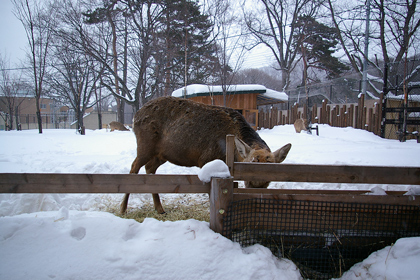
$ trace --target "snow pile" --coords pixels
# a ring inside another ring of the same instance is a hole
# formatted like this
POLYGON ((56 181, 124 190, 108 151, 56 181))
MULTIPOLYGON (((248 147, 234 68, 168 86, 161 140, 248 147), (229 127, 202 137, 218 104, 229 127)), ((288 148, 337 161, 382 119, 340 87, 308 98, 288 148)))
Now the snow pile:
POLYGON ((204 165, 201 170, 197 174, 200 180, 206 183, 210 182, 212 177, 225 178, 231 177, 228 166, 221 160, 217 159, 217 160, 212 161, 204 165))
POLYGON ((369 193, 366 194, 368 195, 387 195, 387 192, 386 194, 385 190, 378 186, 377 186, 373 188, 372 188, 369 193))
MULTIPOLYGON (((250 92, 248 93, 255 92, 260 92, 261 95, 271 98, 278 99, 284 101, 288 101, 288 95, 284 92, 279 92, 274 90, 268 89, 265 86, 256 84, 246 84, 242 85, 231 85, 226 88, 227 92, 234 92, 238 93, 243 92, 243 93, 250 92)), ((200 84, 193 84, 187 86, 185 93, 185 87, 180 88, 176 90, 172 93, 172 96, 177 97, 182 97, 186 94, 188 96, 194 96, 206 94, 223 94, 223 87, 221 86, 206 85, 200 84)))
POLYGON ((406 193, 404 194, 407 195, 420 195, 420 187, 419 187, 413 186, 415 187, 410 187, 406 193))
POLYGON ((112 214, 101 212, 82 212, 63 209, 57 212, 41 212, 0 218, 0 279, 127 279, 286 279, 300 279, 300 275, 295 265, 290 261, 276 259, 268 249, 259 245, 255 245, 244 250, 237 244, 210 230, 208 223, 193 220, 174 222, 161 222, 154 219, 147 219, 142 223, 116 217, 112 214))
MULTIPOLYGON (((196 95, 202 93, 223 93, 223 88, 222 86, 218 86, 199 84, 190 84, 192 85, 187 85, 187 95, 196 95)), ((239 91, 265 91, 266 87, 261 85, 251 84, 248 84, 244 85, 233 85, 227 86, 226 90, 229 92, 239 91)), ((182 87, 182 88, 175 90, 172 94, 172 96, 176 97, 180 97, 184 96, 185 88, 186 87, 182 87)))
POLYGON ((381 279, 390 279, 413 280, 419 279, 420 273, 420 238, 416 237, 414 238, 404 238, 400 239, 392 246, 388 246, 383 249, 373 253, 366 259, 362 262, 355 265, 349 270, 343 274, 343 275, 340 279, 345 280, 358 279, 358 280, 381 279))
POLYGON ((288 100, 288 96, 285 92, 281 92, 269 89, 267 89, 263 96, 270 98, 278 99, 287 102, 288 100))
MULTIPOLYGON (((231 279, 298 279, 296 268, 289 260, 276 260, 266 248, 256 245, 242 250, 240 246, 211 231, 207 223, 193 220, 174 222, 160 222, 149 218, 143 223, 119 218, 104 212, 110 205, 117 205, 122 201, 123 194, 0 194, 0 279, 231 279)), ((125 132, 87 131, 85 136, 77 135, 74 130, 46 130, 40 135, 36 130, 0 132, 0 171, 22 173, 83 173, 128 174, 136 153, 136 143, 134 134, 125 132)), ((294 145, 283 163, 290 164, 360 165, 389 166, 420 166, 420 146, 415 139, 402 143, 395 140, 382 139, 369 132, 350 128, 333 128, 326 125, 319 125, 320 136, 296 133, 292 124, 259 131, 260 135, 274 151, 288 143, 294 145)), ((355 266, 342 279, 419 279, 420 238, 399 239, 393 246, 374 253, 362 263, 355 266)), ((419 193, 419 187, 391 185, 318 184, 285 182, 272 182, 269 188, 326 189, 355 189, 372 190, 376 194, 391 190, 409 190, 411 195, 419 193)), ((197 167, 182 167, 166 163, 157 170, 157 174, 195 174, 202 173, 210 177, 225 166, 216 162, 201 170, 197 167)), ((151 200, 151 194, 131 194, 129 207, 138 207, 151 200)), ((160 196, 164 202, 184 196, 194 199, 209 199, 205 194, 166 194, 160 196)), ((143 166, 139 173, 146 173, 143 166)))

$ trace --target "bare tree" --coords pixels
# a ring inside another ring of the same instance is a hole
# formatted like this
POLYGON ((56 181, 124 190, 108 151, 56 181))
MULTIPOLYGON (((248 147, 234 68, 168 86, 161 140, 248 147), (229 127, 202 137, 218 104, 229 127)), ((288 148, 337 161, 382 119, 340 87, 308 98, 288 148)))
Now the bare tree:
POLYGON ((234 83, 241 84, 260 84, 270 89, 281 91, 282 89, 279 83, 279 79, 277 71, 274 70, 270 67, 263 67, 265 68, 251 69, 245 69, 238 71, 233 80, 234 83))
POLYGON ((34 80, 35 98, 39 133, 42 133, 42 119, 40 111, 40 99, 43 94, 43 84, 47 69, 47 60, 51 42, 53 29, 55 26, 55 15, 54 17, 55 8, 52 4, 46 1, 36 0, 12 0, 14 7, 13 11, 15 15, 21 22, 26 32, 30 50, 29 57, 32 70, 32 76, 34 80))
MULTIPOLYGON (((417 5, 417 0, 410 0, 406 1, 398 0, 371 0, 371 17, 366 20, 366 5, 365 1, 346 2, 327 0, 327 7, 331 14, 331 21, 339 32, 339 40, 348 61, 353 69, 362 76, 364 59, 368 59, 368 68, 376 69, 375 74, 381 80, 383 76, 383 63, 402 61, 405 56, 413 56, 419 52, 419 40, 420 14, 417 5), (364 49, 364 37, 368 31, 369 45, 369 57, 367 57, 364 49), (365 21, 370 20, 370 26, 369 30, 365 30, 365 21)), ((372 80, 369 80, 370 89, 374 94, 378 94, 382 89, 375 86, 372 80)), ((394 76, 398 68, 396 67, 390 70, 389 76, 394 76)))
POLYGON ((94 97, 97 83, 102 72, 100 66, 97 62, 93 60, 87 55, 79 52, 70 45, 57 39, 57 43, 54 47, 54 62, 52 68, 51 73, 48 77, 48 84, 50 87, 50 96, 64 104, 70 104, 71 108, 76 112, 77 128, 79 132, 83 133, 83 118, 86 110, 96 104, 94 97))
POLYGON ((26 85, 23 82, 20 76, 14 75, 10 72, 10 67, 8 67, 7 59, 0 55, 0 97, 1 107, 6 108, 5 112, 0 112, 1 116, 4 120, 6 125, 6 130, 13 130, 13 123, 14 117, 16 120, 16 129, 19 129, 18 113, 18 109, 21 103, 22 103, 28 92, 26 85))
POLYGON ((296 65, 299 60, 298 56, 298 48, 294 47, 296 30, 294 24, 300 15, 314 16, 319 8, 321 1, 303 0, 260 0, 257 5, 255 2, 251 3, 244 1, 244 14, 245 26, 252 35, 254 39, 253 47, 260 44, 267 46, 273 54, 276 63, 275 68, 281 72, 282 76, 281 84, 284 91, 290 86, 290 76, 296 65))
POLYGON ((150 74, 147 70, 152 56, 153 45, 152 43, 157 21, 161 14, 162 9, 153 1, 144 1, 140 3, 133 1, 120 2, 112 0, 111 5, 76 8, 71 2, 67 0, 68 11, 74 11, 66 16, 66 22, 76 34, 71 34, 64 32, 62 37, 85 52, 94 59, 102 64, 105 70, 102 80, 103 85, 118 98, 138 109, 146 101, 146 96, 150 93, 147 79, 150 74), (82 16, 86 18, 80 22, 81 9, 86 9, 82 16))
POLYGON ((245 52, 244 36, 241 33, 240 24, 237 13, 241 10, 234 6, 238 4, 233 1, 219 0, 212 1, 209 1, 210 12, 212 16, 214 24, 214 29, 216 44, 216 53, 221 66, 215 69, 215 75, 222 88, 223 94, 223 104, 219 104, 217 105, 229 106, 228 98, 227 94, 235 76, 235 75, 240 69, 243 63, 243 59, 245 52))

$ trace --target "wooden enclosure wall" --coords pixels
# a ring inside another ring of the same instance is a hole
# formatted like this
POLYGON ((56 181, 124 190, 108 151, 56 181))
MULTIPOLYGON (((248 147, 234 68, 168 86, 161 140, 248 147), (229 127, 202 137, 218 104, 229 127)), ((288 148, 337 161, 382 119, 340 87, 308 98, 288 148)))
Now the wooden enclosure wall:
MULTIPOLYGON (((249 110, 253 110, 257 109, 257 97, 258 93, 252 93, 248 94, 236 94, 226 95, 226 106, 237 110, 243 110, 247 109, 249 110)), ((189 98, 191 100, 202 103, 210 105, 214 105, 223 106, 224 102, 222 95, 215 95, 211 96, 200 96, 189 98)))

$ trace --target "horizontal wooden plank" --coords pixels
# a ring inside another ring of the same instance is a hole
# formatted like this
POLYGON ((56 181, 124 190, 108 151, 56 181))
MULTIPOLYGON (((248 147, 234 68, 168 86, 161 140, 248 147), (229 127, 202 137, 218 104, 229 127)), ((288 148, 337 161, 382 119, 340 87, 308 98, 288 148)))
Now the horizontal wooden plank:
POLYGON ((370 184, 391 184, 414 185, 420 185, 420 167, 396 167, 374 166, 348 166, 326 165, 307 165, 285 164, 276 164, 260 163, 256 164, 248 163, 235 163, 233 176, 235 180, 256 181, 261 181, 262 178, 268 181, 293 182, 351 183, 357 184, 361 183, 370 184))
POLYGON ((92 183, 101 184, 121 184, 121 182, 128 184, 184 184, 188 185, 199 184, 203 184, 196 175, 168 175, 148 174, 150 175, 142 174, 77 174, 55 173, 0 173, 0 182, 5 183, 35 183, 58 184, 94 184, 92 183))
POLYGON ((209 193, 210 189, 210 183, 205 184, 195 175, 166 175, 124 174, 55 174, 3 173, 0 176, 0 193, 209 193))

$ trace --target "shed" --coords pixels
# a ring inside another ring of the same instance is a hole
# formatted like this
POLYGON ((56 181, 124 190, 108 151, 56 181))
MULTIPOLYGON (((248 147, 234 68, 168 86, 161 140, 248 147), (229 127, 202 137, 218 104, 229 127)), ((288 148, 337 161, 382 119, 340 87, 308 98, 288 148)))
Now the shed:
MULTIPOLYGON (((268 89, 262 85, 250 84, 248 85, 233 85, 227 86, 226 101, 226 106, 239 111, 253 128, 256 129, 258 124, 258 106, 288 102, 288 97, 286 93, 268 89)), ((194 101, 199 102, 204 104, 222 106, 224 105, 223 86, 216 86, 197 84, 193 84, 176 90, 172 94, 172 96, 179 97, 185 97, 194 101)))
MULTIPOLYGON (((388 93, 387 98, 387 103, 386 107, 393 112, 386 113, 385 137, 391 139, 399 139, 398 135, 398 131, 402 129, 403 117, 404 99, 404 95, 395 95, 392 93, 388 93)), ((406 130, 408 134, 407 139, 411 139, 416 138, 420 130, 420 95, 416 94, 409 94, 408 97, 408 113, 406 123, 407 121, 407 130, 406 130)))

